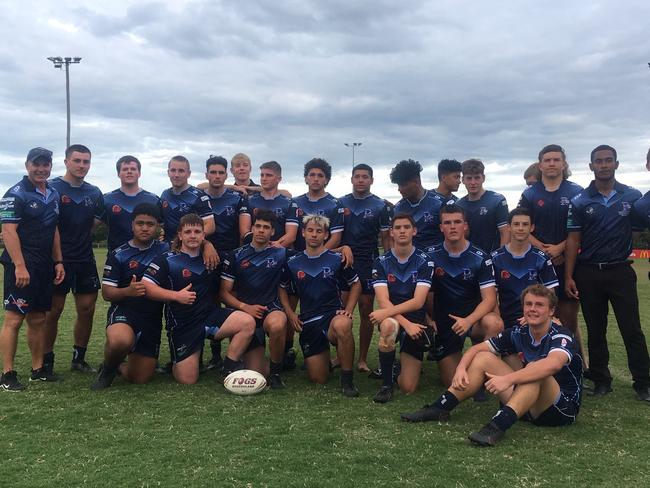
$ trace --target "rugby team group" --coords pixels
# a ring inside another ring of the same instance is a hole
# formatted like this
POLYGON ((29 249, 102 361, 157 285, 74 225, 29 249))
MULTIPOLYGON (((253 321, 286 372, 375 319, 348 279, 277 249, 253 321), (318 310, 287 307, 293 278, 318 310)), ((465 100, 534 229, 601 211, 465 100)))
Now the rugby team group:
POLYGON ((376 378, 381 385, 372 400, 381 404, 391 401, 396 386, 405 395, 417 390, 424 359, 436 361, 444 391, 429 406, 400 416, 405 422, 449 421, 451 410, 465 399, 485 400, 488 393, 499 397, 499 409, 486 425, 468 436, 475 445, 493 446, 519 418, 537 425, 562 426, 574 423, 581 404, 584 377, 594 383, 583 391, 603 399, 612 389, 606 333, 609 304, 613 307, 626 350, 636 398, 650 403, 649 357, 640 321, 635 272, 629 259, 633 233, 650 225, 650 196, 615 180, 618 164, 616 149, 603 144, 591 151, 589 167, 594 178, 586 189, 572 182, 563 147, 548 144, 524 176, 527 185, 516 208, 509 212, 504 196, 484 188, 485 168, 481 161, 444 159, 438 165, 438 187, 427 191, 421 182, 421 164, 411 159, 398 162, 389 174, 403 198, 395 205, 371 193, 374 169, 365 163, 354 166, 351 177, 352 192, 339 199, 325 191, 333 173, 329 162, 315 157, 303 166, 307 192, 295 198, 281 188, 282 168, 275 160, 260 164, 260 184, 251 181, 251 158, 239 152, 229 163, 223 156, 210 156, 205 163, 205 184, 190 186, 190 162, 182 155, 170 158, 167 171, 172 185, 159 196, 140 188, 141 162, 131 154, 119 158, 115 166, 121 187, 106 194, 85 180, 91 166, 91 150, 76 143, 65 150, 65 175, 50 179, 54 154, 41 146, 28 151, 25 177, 6 192, 0 203, 4 252, 4 319, 0 340, 3 371, 0 386, 3 391, 23 391, 14 366, 19 330, 25 318, 32 365, 30 381, 56 382, 54 345, 67 294, 73 294, 76 312, 71 370, 97 375, 90 389, 108 389, 117 376, 130 383, 148 383, 156 372, 172 374, 178 383, 195 384, 201 372, 215 368, 224 376, 240 369, 253 369, 266 376, 271 390, 285 388, 282 372, 296 367, 296 333, 308 379, 321 384, 339 367, 341 391, 347 397, 359 396, 352 371, 376 378), (85 360, 99 288, 108 306, 104 361, 97 372, 85 360), (102 221, 108 226, 108 255, 100 281, 92 247, 93 229, 102 221), (164 314, 171 362, 165 366, 158 363, 164 314), (378 367, 370 368, 367 358, 374 329, 378 329, 378 367), (580 305, 586 325, 589 365, 583 352, 577 317, 580 305), (353 333, 353 313, 358 304, 360 319, 358 345, 353 333), (454 194, 463 182, 468 194, 459 200, 454 194), (203 357, 207 341, 212 358, 203 357), (462 353, 467 337, 473 345, 462 353), (226 185, 229 170, 235 180, 226 185))

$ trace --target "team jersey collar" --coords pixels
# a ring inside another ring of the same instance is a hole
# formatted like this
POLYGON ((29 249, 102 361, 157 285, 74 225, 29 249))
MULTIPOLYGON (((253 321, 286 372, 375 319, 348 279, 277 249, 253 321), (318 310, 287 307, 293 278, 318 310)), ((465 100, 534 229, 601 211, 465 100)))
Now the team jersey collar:
POLYGON ((25 189, 30 192, 35 192, 40 194, 47 198, 47 197, 51 192, 51 187, 48 180, 45 184, 45 193, 41 192, 29 179, 28 175, 24 175, 22 180, 22 184, 25 189))
POLYGON ((443 247, 450 257, 455 258, 456 258, 463 254, 469 247, 471 243, 467 241, 465 246, 460 252, 456 253, 451 252, 447 247, 445 242, 443 240, 443 247))
POLYGON ((409 261, 411 257, 412 257, 416 250, 415 246, 413 246, 413 247, 410 254, 404 259, 400 258, 396 253, 393 248, 391 248, 391 252, 395 258, 400 264, 404 264, 409 261))
POLYGON ((323 252, 315 256, 311 256, 307 254, 306 250, 304 251, 303 252, 305 256, 309 259, 315 259, 319 258, 326 253, 327 253, 328 249, 325 249, 323 252))
POLYGON ((129 239, 131 240, 127 241, 128 245, 133 248, 142 251, 151 249, 154 245, 156 241, 156 239, 152 239, 151 243, 148 246, 144 247, 140 247, 134 244, 134 239, 129 239))
POLYGON ((254 247, 252 243, 249 243, 248 245, 255 253, 259 253, 264 251, 270 248, 271 247, 270 244, 269 244, 263 248, 258 250, 258 249, 254 247))
POLYGON ((520 259, 524 257, 531 249, 532 245, 529 243, 527 247, 521 255, 515 255, 510 249, 510 248, 509 244, 504 245, 505 250, 515 259, 520 259))
MULTIPOLYGON (((595 180, 592 180, 590 184, 586 190, 590 197, 594 197, 600 194, 595 185, 595 180)), ((613 188, 616 193, 623 193, 629 187, 615 180, 615 183, 613 188)))
POLYGON ((309 193, 305 193, 305 197, 311 202, 317 202, 331 195, 327 192, 325 192, 325 194, 321 197, 316 199, 312 199, 309 195, 309 193))
POLYGON ((544 340, 547 337, 552 333, 552 329, 553 325, 552 320, 546 333, 541 337, 539 341, 536 342, 531 330, 531 327, 528 325, 526 325, 528 334, 531 339, 531 344, 534 346, 539 346, 544 340))
POLYGON ((408 202, 412 207, 415 207, 419 205, 429 194, 429 190, 427 190, 425 189, 424 193, 421 199, 420 199, 416 202, 411 202, 408 198, 404 198, 404 200, 408 202))

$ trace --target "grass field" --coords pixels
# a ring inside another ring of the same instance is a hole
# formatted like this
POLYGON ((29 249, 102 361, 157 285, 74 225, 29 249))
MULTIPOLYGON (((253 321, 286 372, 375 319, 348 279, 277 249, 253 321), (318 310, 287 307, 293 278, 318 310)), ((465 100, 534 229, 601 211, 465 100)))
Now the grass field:
MULTIPOLYGON (((479 449, 468 445, 467 434, 484 424, 495 411, 495 401, 479 404, 468 402, 454 412, 450 423, 407 424, 400 422, 398 413, 421 407, 441 391, 434 363, 426 363, 419 391, 408 397, 398 394, 392 402, 379 406, 370 401, 380 383, 365 377, 355 378, 362 395, 356 399, 343 399, 338 390, 338 372, 326 386, 311 385, 299 370, 286 375, 287 390, 240 398, 226 392, 213 373, 203 376, 197 386, 179 386, 169 377, 159 376, 148 386, 132 386, 118 378, 111 389, 94 393, 87 389, 93 378, 68 371, 71 352, 72 301, 62 318, 56 350, 58 371, 65 374, 65 381, 57 384, 32 384, 23 394, 0 393, 0 487, 27 486, 128 486, 307 487, 398 486, 415 487, 448 486, 650 486, 650 406, 635 400, 620 335, 611 318, 610 337, 614 393, 598 401, 586 396, 577 424, 563 429, 541 428, 518 422, 495 449, 479 449)), ((106 305, 100 298, 87 359, 94 365, 101 363, 106 305)), ((648 262, 637 262, 639 293, 646 336, 650 336, 648 262)), ((25 339, 21 333, 17 362, 19 377, 27 381, 30 362, 25 339)), ((376 345, 371 346, 371 364, 376 364, 376 345)), ((103 264, 104 254, 99 252, 98 261, 103 264)))

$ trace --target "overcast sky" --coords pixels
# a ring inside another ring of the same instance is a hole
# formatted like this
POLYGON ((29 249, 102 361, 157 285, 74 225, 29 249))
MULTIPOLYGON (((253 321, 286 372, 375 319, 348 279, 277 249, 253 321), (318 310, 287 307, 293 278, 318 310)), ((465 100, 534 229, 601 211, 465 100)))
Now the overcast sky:
POLYGON ((93 165, 88 180, 107 191, 118 186, 113 163, 123 154, 134 154, 144 163, 142 186, 157 193, 169 185, 164 169, 171 155, 186 154, 194 167, 193 180, 198 181, 208 154, 231 156, 240 151, 251 156, 255 169, 264 161, 277 160, 284 166, 284 185, 296 194, 303 193, 302 165, 314 156, 325 157, 336 172, 329 189, 335 196, 350 192, 351 152, 343 142, 362 142, 355 159, 376 167, 375 192, 396 201, 398 193, 388 180, 388 171, 397 161, 411 157, 423 163, 425 187, 437 186, 435 166, 441 158, 480 158, 488 165, 486 187, 503 192, 514 205, 523 187, 522 172, 546 143, 564 145, 577 183, 586 184, 590 178, 587 165, 591 148, 605 142, 619 150, 619 179, 644 191, 650 190, 650 174, 642 168, 650 142, 650 40, 647 29, 650 1, 565 2, 541 0, 513 2, 430 1, 225 1, 79 2, 63 0, 3 2, 3 42, 0 46, 0 191, 20 178, 27 149, 39 145, 55 150, 54 175, 62 174, 65 139, 65 75, 45 59, 49 56, 80 56, 82 63, 71 67, 72 115, 72 142, 88 145, 93 151, 93 165))

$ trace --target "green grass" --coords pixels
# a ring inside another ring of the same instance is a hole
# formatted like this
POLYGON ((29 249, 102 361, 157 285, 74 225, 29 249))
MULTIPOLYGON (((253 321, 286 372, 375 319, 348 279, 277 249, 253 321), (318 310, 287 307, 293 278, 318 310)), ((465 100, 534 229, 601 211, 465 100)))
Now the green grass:
MULTIPOLYGON (((650 407, 635 400, 621 340, 612 318, 610 332, 614 392, 602 401, 585 398, 577 424, 561 429, 535 427, 519 422, 496 449, 478 449, 467 444, 466 435, 485 423, 495 411, 495 403, 460 405, 449 423, 407 424, 400 422, 398 413, 419 407, 441 391, 434 363, 426 362, 419 392, 409 397, 398 394, 392 403, 381 406, 371 403, 379 382, 357 376, 361 398, 345 400, 338 391, 338 372, 325 387, 308 384, 304 372, 296 371, 286 375, 287 389, 280 393, 268 391, 253 397, 230 396, 217 382, 216 373, 204 375, 196 386, 180 386, 168 377, 157 376, 150 385, 134 386, 117 379, 111 389, 95 393, 87 389, 93 378, 67 371, 71 354, 72 300, 61 322, 56 351, 58 372, 66 372, 63 384, 32 384, 23 394, 0 393, 0 486, 238 486, 249 487, 454 486, 611 486, 647 486, 650 482, 648 467, 650 407)), ((87 358, 94 366, 101 362, 106 304, 100 300, 87 358)), ((28 379, 29 359, 25 338, 21 335, 16 363, 20 378, 28 379)), ((639 276, 640 303, 648 304, 650 285, 647 280, 648 262, 636 263, 639 276)), ((650 311, 644 306, 642 318, 647 334, 650 311)), ((103 263, 104 253, 98 252, 98 262, 103 263)), ((373 351, 371 365, 377 361, 373 351)))

